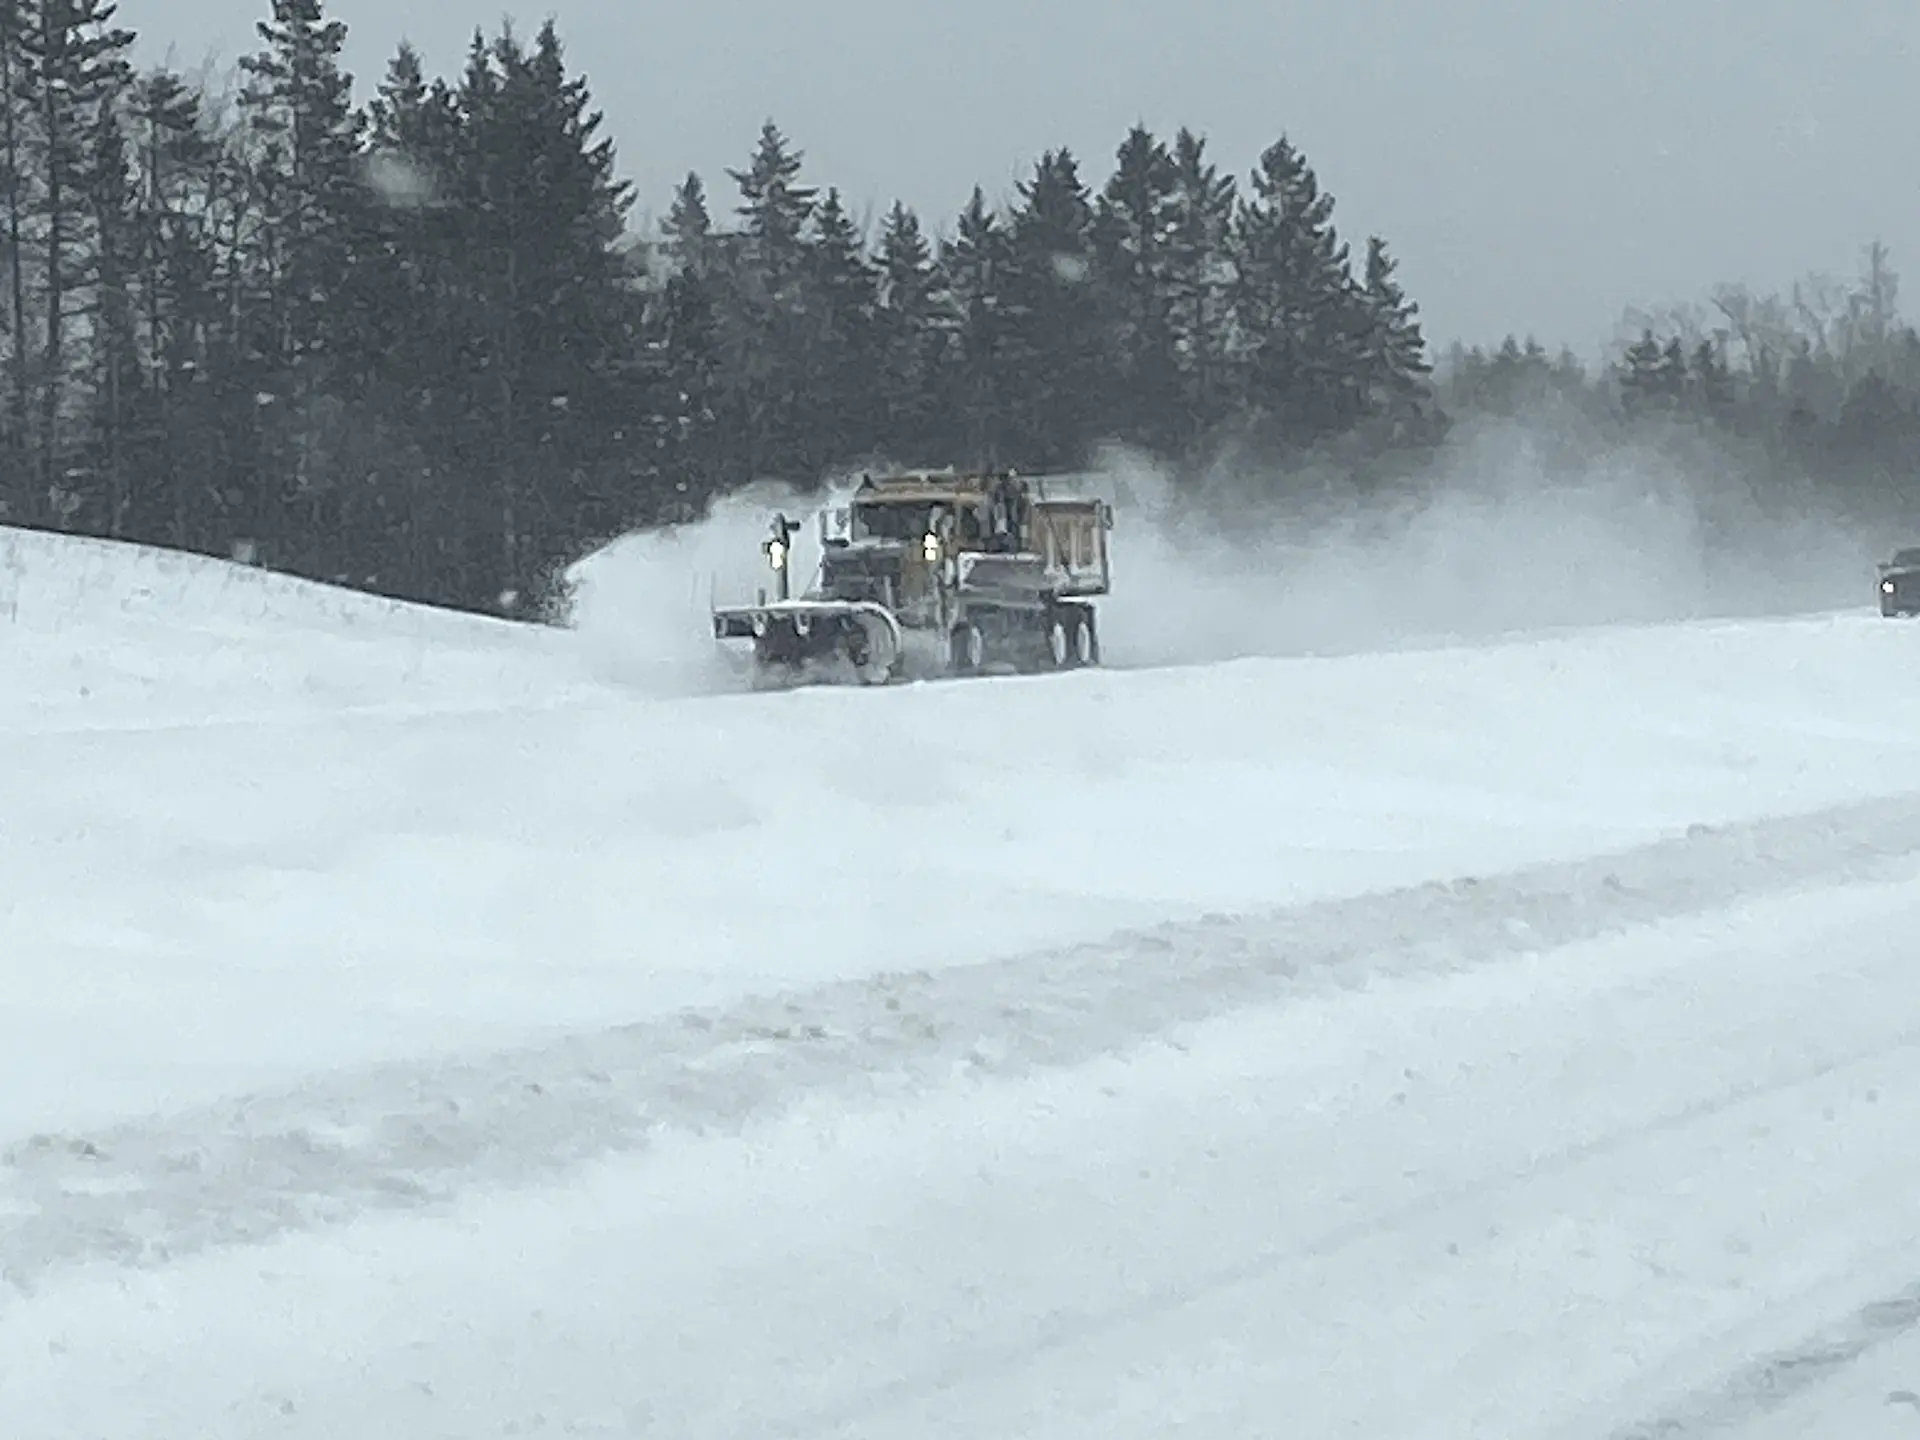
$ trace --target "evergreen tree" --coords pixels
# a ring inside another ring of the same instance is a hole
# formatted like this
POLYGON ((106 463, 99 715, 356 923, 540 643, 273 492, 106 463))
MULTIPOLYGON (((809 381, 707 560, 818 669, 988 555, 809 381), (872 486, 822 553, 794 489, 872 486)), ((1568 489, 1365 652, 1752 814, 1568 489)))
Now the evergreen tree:
POLYGON ((1033 470, 1075 464, 1103 417, 1099 398, 1110 372, 1101 339, 1101 313, 1093 253, 1093 202, 1069 150, 1046 151, 1018 190, 1019 202, 1009 219, 1005 297, 1012 411, 1010 419, 1020 465, 1033 470))
POLYGON ((1732 374, 1720 346, 1703 338, 1694 348, 1688 360, 1687 373, 1684 383, 1696 410, 1705 417, 1723 422, 1729 420, 1736 398, 1732 374))
POLYGON ((941 286, 948 298, 943 399, 954 418, 959 463, 999 467, 1008 464, 1014 433, 1008 417, 1016 372, 1007 297, 1011 265, 1009 236, 977 185, 958 221, 955 235, 940 245, 941 286))
MULTIPOLYGON (((1577 358, 1565 351, 1552 358, 1535 337, 1519 338, 1509 334, 1491 356, 1479 347, 1463 348, 1457 345, 1450 351, 1445 384, 1445 409, 1453 413, 1474 412, 1510 418, 1520 416, 1545 402, 1560 400, 1592 409, 1587 377, 1577 358)), ((1421 433, 1419 440, 1432 438, 1421 433)))
POLYGON ((493 575, 492 591, 511 610, 536 603, 545 558, 609 526, 621 509, 638 504, 619 462, 632 459, 619 437, 638 376, 621 360, 633 333, 637 300, 618 249, 632 192, 615 174, 615 157, 583 81, 567 74, 556 29, 548 23, 529 54, 506 27, 489 48, 476 44, 458 99, 462 120, 461 191, 470 256, 465 265, 471 411, 492 455, 480 472, 493 474, 498 561, 479 572, 493 575))
POLYGON ((144 481, 133 494, 128 524, 134 532, 181 548, 214 546, 217 508, 208 498, 223 487, 218 403, 220 343, 230 328, 230 307, 224 307, 212 233, 216 213, 213 198, 225 157, 205 115, 201 95, 174 72, 155 71, 136 83, 129 106, 135 191, 137 345, 144 362, 141 389, 124 416, 128 448, 143 454, 144 481))
POLYGON ((877 253, 878 281, 876 407, 875 423, 881 446, 891 453, 908 453, 930 463, 941 442, 944 428, 938 416, 936 384, 940 365, 939 317, 944 299, 933 251, 915 213, 897 201, 887 215, 877 253))
POLYGON ((249 246, 253 357, 260 405, 259 478, 251 504, 256 537, 278 532, 283 563, 329 575, 339 568, 340 490, 354 479, 333 461, 351 431, 330 402, 329 388, 342 377, 335 353, 348 321, 336 308, 349 276, 362 196, 355 178, 361 124, 350 103, 352 80, 339 65, 346 27, 325 14, 320 0, 272 0, 272 18, 256 26, 263 48, 240 62, 249 82, 240 100, 254 149, 251 158, 257 205, 249 246), (294 528, 278 519, 287 505, 298 505, 306 523, 294 528))
POLYGON ((679 275, 715 278, 719 250, 702 178, 691 171, 675 191, 669 213, 662 225, 668 257, 679 275))
POLYGON ((411 593, 455 589, 468 561, 444 540, 461 507, 452 490, 465 470, 458 457, 471 412, 464 399, 458 361, 469 338, 462 316, 464 251, 469 219, 455 207, 464 124, 453 90, 442 79, 429 82, 417 50, 405 43, 398 47, 366 110, 361 164, 367 195, 351 278, 337 298, 351 378, 335 386, 359 418, 358 466, 364 473, 356 519, 364 535, 356 540, 389 589, 411 593))
POLYGON ((1429 419, 1431 365, 1418 318, 1418 306, 1408 298, 1395 277, 1397 267, 1383 239, 1375 235, 1368 240, 1362 294, 1364 320, 1362 366, 1369 389, 1371 409, 1386 420, 1399 438, 1406 439, 1429 419))
POLYGON ((812 419, 802 451, 802 472, 811 476, 827 465, 846 461, 871 450, 877 416, 873 397, 879 374, 876 273, 853 222, 844 209, 837 189, 830 189, 813 216, 813 233, 808 254, 812 321, 805 344, 811 363, 807 406, 812 419))
POLYGON ((713 226, 700 176, 690 173, 676 191, 664 228, 667 253, 674 269, 661 291, 656 329, 660 369, 654 445, 660 468, 661 519, 690 521, 728 484, 730 462, 727 384, 720 319, 723 287, 722 248, 713 226))
POLYGON ((1231 318, 1229 245, 1238 201, 1235 180, 1206 159, 1205 141, 1184 126, 1177 134, 1171 152, 1172 174, 1166 261, 1166 278, 1171 343, 1179 372, 1177 427, 1168 443, 1178 450, 1224 422, 1232 400, 1227 361, 1227 339, 1231 318))
POLYGON ((1670 405, 1676 408, 1684 403, 1689 389, 1689 360, 1684 344, 1678 336, 1672 336, 1663 344, 1658 370, 1663 395, 1670 405))
POLYGON ((1850 387, 1835 425, 1834 443, 1841 452, 1884 473, 1897 467, 1910 467, 1920 456, 1920 411, 1914 396, 1904 395, 1880 372, 1869 372, 1850 387))
POLYGON ((1168 256, 1173 242, 1176 177, 1171 154, 1143 125, 1134 126, 1119 149, 1116 169, 1099 197, 1093 229, 1102 293, 1108 304, 1107 342, 1116 360, 1107 416, 1114 433, 1164 452, 1179 443, 1183 428, 1178 419, 1178 369, 1174 344, 1174 297, 1168 256))
POLYGON ((108 0, 35 0, 21 11, 19 42, 28 141, 23 150, 34 165, 39 183, 32 214, 36 223, 42 338, 35 377, 38 387, 37 471, 41 492, 55 520, 71 521, 90 498, 81 487, 85 475, 68 429, 70 389, 80 362, 73 343, 75 321, 98 300, 102 240, 95 194, 116 180, 98 173, 97 165, 125 158, 121 150, 101 144, 103 128, 132 76, 126 55, 135 36, 112 23, 117 7, 108 0))
POLYGON ((877 256, 876 431, 884 451, 920 456, 928 464, 943 441, 943 425, 937 414, 935 387, 941 361, 939 318, 944 298, 930 243, 915 212, 896 201, 880 234, 877 256))
POLYGON ((375 163, 370 172, 376 195, 395 209, 414 210, 445 205, 451 177, 445 171, 457 152, 456 139, 461 120, 455 97, 444 81, 428 81, 419 51, 404 41, 398 48, 366 111, 366 145, 375 163))
POLYGON ((1236 337, 1241 348, 1242 395, 1259 429, 1289 445, 1309 445, 1344 432, 1364 414, 1362 391, 1363 312, 1350 271, 1349 252, 1333 225, 1334 196, 1324 191, 1304 156, 1284 137, 1263 153, 1252 177, 1252 195, 1243 201, 1236 216, 1234 239, 1236 337))
POLYGON ((753 476, 783 474, 789 479, 806 481, 804 435, 809 425, 801 397, 809 376, 808 327, 804 319, 808 296, 806 237, 818 191, 799 182, 804 158, 770 119, 763 126, 755 154, 747 169, 728 171, 740 190, 739 213, 744 222, 743 245, 735 273, 737 302, 732 317, 729 362, 739 393, 737 412, 743 425, 746 465, 753 476))
POLYGON ((793 149, 773 120, 764 122, 755 155, 747 170, 729 170, 741 193, 740 213, 752 242, 749 252, 762 278, 797 286, 804 258, 803 238, 814 212, 818 190, 798 183, 805 157, 793 149))
POLYGON ((1641 338, 1625 351, 1619 381, 1622 400, 1628 415, 1639 416, 1671 412, 1684 400, 1686 383, 1685 357, 1677 340, 1662 343, 1650 328, 1643 330, 1641 338))

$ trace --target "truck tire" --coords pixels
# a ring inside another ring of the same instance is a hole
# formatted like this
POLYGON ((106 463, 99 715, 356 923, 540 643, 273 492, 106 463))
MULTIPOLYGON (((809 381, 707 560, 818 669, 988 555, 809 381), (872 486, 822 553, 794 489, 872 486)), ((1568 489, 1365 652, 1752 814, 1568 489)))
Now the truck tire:
POLYGON ((1071 667, 1074 656, 1074 633, 1071 616, 1067 612, 1055 611, 1045 617, 1043 639, 1044 654, 1048 669, 1063 670, 1071 667))
POLYGON ((1092 668, 1100 665, 1100 651, 1094 611, 1089 607, 1079 607, 1079 613, 1075 618, 1071 634, 1073 650, 1071 662, 1076 668, 1092 668))
POLYGON ((984 667, 987 649, 985 636, 978 624, 970 620, 962 620, 951 630, 949 646, 949 667, 952 673, 962 675, 978 675, 984 667))

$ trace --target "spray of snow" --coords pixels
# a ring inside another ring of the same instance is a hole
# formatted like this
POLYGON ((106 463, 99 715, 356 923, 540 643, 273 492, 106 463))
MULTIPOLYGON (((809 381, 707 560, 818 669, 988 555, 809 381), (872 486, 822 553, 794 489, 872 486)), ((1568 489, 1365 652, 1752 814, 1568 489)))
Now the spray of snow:
POLYGON ((781 485, 764 483, 718 501, 703 522, 621 537, 575 564, 567 574, 572 597, 570 620, 589 664, 598 678, 659 699, 738 689, 747 681, 744 657, 712 639, 712 605, 749 602, 776 584, 761 550, 776 512, 801 522, 802 530, 793 537, 792 574, 795 593, 805 588, 818 563, 819 547, 814 518, 839 487, 807 496, 781 485))
MULTIPOLYGON (((1236 658, 1392 650, 1587 627, 1856 608, 1871 600, 1872 564, 1893 540, 1807 507, 1763 506, 1732 461, 1708 448, 1606 443, 1548 419, 1483 426, 1451 441, 1429 474, 1391 498, 1308 515, 1306 476, 1244 471, 1205 482, 1243 497, 1201 516, 1162 467, 1132 454, 1112 453, 1072 485, 1115 503, 1114 593, 1102 602, 1105 662, 1123 668, 1207 663, 1236 658)), ((796 540, 794 580, 803 585, 819 554, 811 520, 826 499, 763 486, 721 502, 706 521, 655 534, 625 536, 574 566, 574 625, 600 678, 658 695, 739 689, 744 665, 710 639, 710 603, 748 600, 772 582, 759 547, 777 510, 808 523, 796 540)))
POLYGON ((1775 615, 1857 607, 1871 600, 1872 563, 1889 540, 1807 506, 1766 508, 1721 457, 1638 447, 1572 445, 1537 426, 1514 423, 1477 430, 1451 446, 1414 493, 1308 520, 1287 500, 1288 476, 1251 477, 1267 498, 1246 500, 1231 531, 1182 513, 1167 475, 1147 463, 1121 456, 1106 462, 1122 501, 1113 594, 1105 604, 1107 659, 1128 666, 1200 663, 1245 656, 1376 651, 1596 626, 1775 615))

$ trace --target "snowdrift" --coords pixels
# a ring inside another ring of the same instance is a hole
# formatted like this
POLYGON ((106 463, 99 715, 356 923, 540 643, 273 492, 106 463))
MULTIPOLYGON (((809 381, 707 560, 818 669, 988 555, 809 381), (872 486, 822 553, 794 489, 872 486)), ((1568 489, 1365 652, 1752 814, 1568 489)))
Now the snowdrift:
POLYGON ((8 682, 0 698, 0 726, 193 724, 213 716, 270 715, 289 717, 340 709, 540 701, 563 694, 575 671, 554 636, 502 621, 393 601, 247 566, 166 549, 0 527, 0 639, 5 648, 8 682))

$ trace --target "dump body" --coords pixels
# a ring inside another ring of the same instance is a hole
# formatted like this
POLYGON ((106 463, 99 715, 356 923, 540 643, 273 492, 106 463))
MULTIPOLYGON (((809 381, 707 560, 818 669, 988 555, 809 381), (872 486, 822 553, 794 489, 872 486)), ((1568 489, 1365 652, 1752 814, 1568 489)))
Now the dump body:
POLYGON ((844 661, 863 683, 879 683, 913 669, 965 674, 1004 664, 1017 670, 1062 669, 1098 663, 1098 641, 1091 599, 1109 592, 1111 509, 1098 499, 1048 497, 1036 484, 1008 473, 913 472, 864 481, 848 500, 821 513, 819 573, 804 595, 793 599, 785 588, 791 523, 780 517, 766 549, 782 584, 778 599, 715 609, 714 634, 722 640, 751 638, 758 666, 796 672, 844 661))

